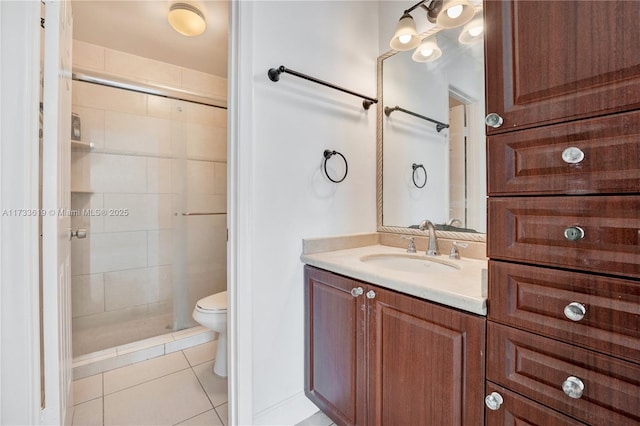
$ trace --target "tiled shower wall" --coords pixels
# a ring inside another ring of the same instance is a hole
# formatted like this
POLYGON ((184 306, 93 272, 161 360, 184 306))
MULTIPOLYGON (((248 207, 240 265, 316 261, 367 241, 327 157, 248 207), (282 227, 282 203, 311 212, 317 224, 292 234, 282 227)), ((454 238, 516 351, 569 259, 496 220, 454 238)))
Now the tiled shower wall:
MULTIPOLYGON (((74 81, 72 91, 74 112, 81 116, 82 140, 94 144, 93 150, 77 146, 72 152, 72 210, 83 213, 72 217, 72 228, 87 228, 87 239, 72 240, 72 295, 74 356, 115 346, 158 335, 194 324, 190 316, 195 302, 200 298, 226 289, 226 110, 197 104, 74 81), (218 213, 204 216, 183 216, 187 213, 218 213)), ((195 91, 202 95, 220 99, 226 97, 226 79, 77 41, 74 45, 74 67, 195 91)))

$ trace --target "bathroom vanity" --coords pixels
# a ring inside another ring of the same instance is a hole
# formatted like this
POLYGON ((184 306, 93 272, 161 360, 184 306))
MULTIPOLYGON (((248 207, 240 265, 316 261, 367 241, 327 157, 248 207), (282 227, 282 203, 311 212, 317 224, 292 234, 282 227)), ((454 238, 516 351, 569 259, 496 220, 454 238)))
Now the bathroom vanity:
POLYGON ((358 247, 303 254, 305 299, 305 393, 312 401, 339 425, 448 424, 482 425, 484 421, 483 406, 484 388, 486 287, 486 260, 470 259, 451 260, 446 256, 428 257, 421 249, 415 254, 407 254, 405 248, 392 247, 376 243, 358 247))
MULTIPOLYGON (((640 123, 640 26, 640 1, 561 1, 539 2, 508 0, 483 2, 485 22, 485 85, 486 89, 488 226, 487 235, 469 234, 467 241, 487 241, 488 277, 474 274, 472 264, 457 271, 433 268, 420 274, 413 261, 404 259, 397 270, 363 262, 382 251, 399 256, 401 244, 390 247, 373 238, 366 243, 304 252, 305 272, 306 394, 339 425, 518 425, 640 425, 640 123)), ((390 233, 423 235, 420 231, 383 220, 381 168, 378 172, 378 239, 390 233)), ((378 160, 382 164, 382 115, 378 111, 378 160)), ((382 89, 382 59, 378 60, 379 93, 390 98, 382 89)), ((390 187, 389 193, 401 191, 403 187, 390 187)))

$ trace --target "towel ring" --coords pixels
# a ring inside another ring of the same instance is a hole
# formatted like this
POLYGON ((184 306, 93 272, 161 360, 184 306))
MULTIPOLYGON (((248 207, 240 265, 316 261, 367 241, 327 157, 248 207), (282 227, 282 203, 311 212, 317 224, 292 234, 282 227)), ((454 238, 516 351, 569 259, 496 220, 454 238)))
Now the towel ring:
POLYGON ((418 188, 422 188, 426 185, 427 181, 427 174, 426 170, 422 164, 418 164, 414 163, 412 165, 413 173, 412 171, 412 176, 413 184, 418 188), (422 169, 424 173, 424 181, 420 186, 417 182, 416 175, 418 174, 417 171, 418 169, 422 169))
POLYGON ((339 183, 343 181, 346 177, 348 172, 348 164, 346 159, 343 154, 334 150, 332 151, 326 149, 323 154, 324 158, 323 163, 323 169, 326 176, 329 180, 335 183, 339 183), (334 155, 339 155, 343 160, 345 164, 345 170, 344 174, 340 180, 336 180, 329 176, 327 169, 327 161, 334 155))

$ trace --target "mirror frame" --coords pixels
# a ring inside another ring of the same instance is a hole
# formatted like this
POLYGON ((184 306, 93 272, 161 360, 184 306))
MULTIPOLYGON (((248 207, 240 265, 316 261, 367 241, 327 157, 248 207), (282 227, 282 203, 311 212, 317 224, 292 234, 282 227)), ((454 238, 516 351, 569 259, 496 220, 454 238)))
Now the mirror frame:
MULTIPOLYGON (((428 232, 417 229, 393 226, 384 226, 383 221, 383 111, 384 100, 383 93, 383 61, 388 58, 393 56, 399 52, 391 50, 377 57, 377 97, 378 99, 376 117, 376 167, 377 171, 376 182, 377 231, 387 233, 422 236, 428 236, 428 232)), ((437 231, 438 237, 452 240, 482 242, 486 244, 486 234, 480 233, 437 231)))

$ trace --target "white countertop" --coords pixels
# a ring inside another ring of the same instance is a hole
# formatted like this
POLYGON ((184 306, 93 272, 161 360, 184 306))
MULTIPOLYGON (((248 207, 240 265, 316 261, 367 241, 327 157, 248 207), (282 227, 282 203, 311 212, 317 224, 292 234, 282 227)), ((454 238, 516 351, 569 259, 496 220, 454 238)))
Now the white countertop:
MULTIPOLYGON (((389 289, 480 315, 486 316, 487 284, 487 261, 468 258, 457 260, 449 259, 447 255, 440 255, 434 259, 456 265, 461 269, 449 268, 425 268, 425 272, 414 272, 388 269, 374 262, 362 262, 361 257, 382 254, 407 256, 405 249, 375 244, 360 247, 306 254, 302 253, 301 260, 306 264, 364 281, 389 289)), ((430 258, 423 253, 419 252, 413 255, 430 258)))

